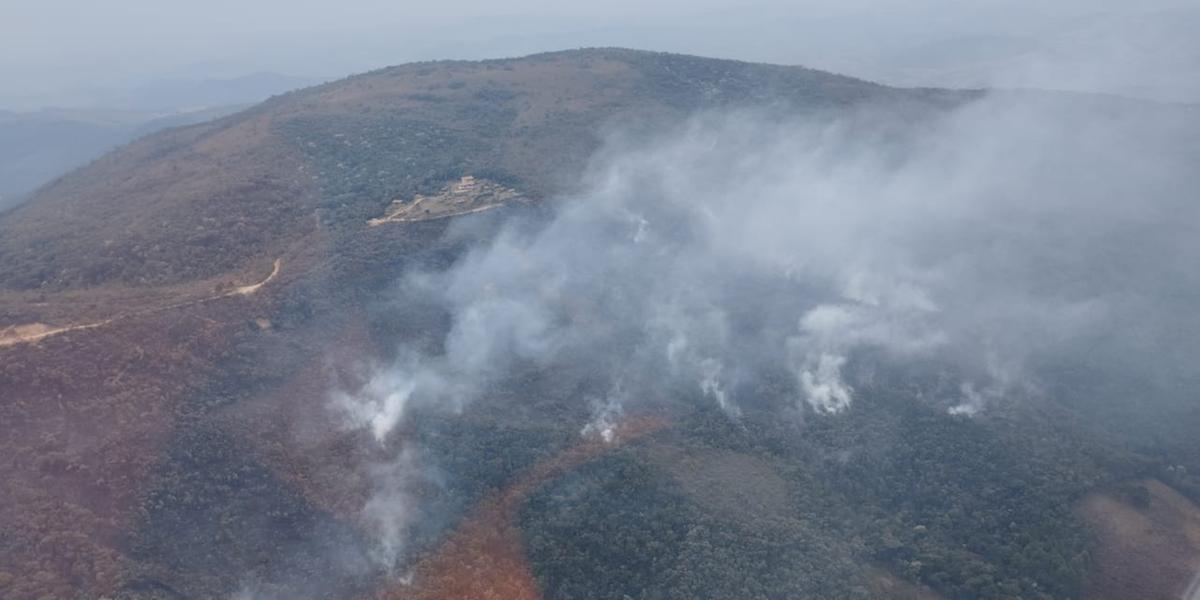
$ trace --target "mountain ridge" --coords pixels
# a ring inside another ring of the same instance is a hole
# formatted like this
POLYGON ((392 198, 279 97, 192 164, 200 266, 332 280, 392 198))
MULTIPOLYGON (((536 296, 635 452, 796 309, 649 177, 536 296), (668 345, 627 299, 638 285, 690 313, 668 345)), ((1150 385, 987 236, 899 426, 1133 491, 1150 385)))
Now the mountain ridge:
POLYGON ((0 217, 0 289, 84 288, 113 281, 129 285, 179 282, 244 267, 250 258, 275 253, 313 229, 314 212, 332 195, 354 193, 369 197, 370 212, 378 212, 378 203, 457 177, 467 170, 498 170, 540 197, 564 189, 599 142, 596 132, 604 123, 627 118, 653 120, 709 107, 785 103, 809 108, 926 95, 956 98, 966 93, 905 91, 809 69, 618 49, 592 49, 539 54, 517 59, 415 63, 390 67, 283 94, 244 111, 211 122, 167 131, 138 140, 47 186, 23 206, 0 217), (427 128, 418 133, 360 131, 364 143, 375 143, 372 158, 350 150, 337 158, 307 151, 317 143, 304 137, 321 127, 427 128), (394 170, 386 161, 402 162, 386 182, 339 181, 335 168, 394 170), (221 236, 221 230, 241 226, 257 243, 221 236), (173 257, 159 247, 167 242, 196 256, 173 257), (410 155, 416 150, 442 155, 414 165, 410 155), (301 172, 324 159, 333 161, 322 173, 301 172), (538 78, 561 82, 553 89, 540 89, 538 78), (429 147, 429 137, 442 137, 445 147, 429 147), (231 218, 238 213, 262 214, 262 218, 231 218), (93 230, 92 239, 80 238, 79 230, 93 230), (145 216, 162 212, 156 224, 145 216))

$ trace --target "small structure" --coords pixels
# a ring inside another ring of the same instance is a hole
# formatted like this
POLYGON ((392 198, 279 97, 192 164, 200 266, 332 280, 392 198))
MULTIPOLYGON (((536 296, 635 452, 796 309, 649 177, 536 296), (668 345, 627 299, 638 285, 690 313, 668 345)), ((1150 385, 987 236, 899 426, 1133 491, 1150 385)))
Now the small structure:
POLYGON ((473 192, 476 190, 476 181, 474 177, 470 175, 462 176, 460 180, 453 188, 453 193, 458 194, 465 194, 473 192))

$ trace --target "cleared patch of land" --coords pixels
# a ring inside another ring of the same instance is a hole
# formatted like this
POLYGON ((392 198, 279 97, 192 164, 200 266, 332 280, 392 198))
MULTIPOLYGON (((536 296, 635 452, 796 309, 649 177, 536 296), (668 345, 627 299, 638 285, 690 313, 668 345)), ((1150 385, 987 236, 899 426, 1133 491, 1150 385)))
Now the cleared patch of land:
POLYGON ((1084 498, 1078 510, 1093 529, 1096 537, 1095 571, 1089 579, 1084 597, 1098 600, 1138 598, 1146 600, 1190 600, 1189 592, 1200 567, 1200 508, 1171 488, 1155 479, 1136 483, 1147 492, 1138 503, 1112 493, 1096 493, 1084 498))
POLYGON ((389 223, 413 222, 445 218, 491 210, 513 201, 525 201, 520 192, 491 181, 464 176, 458 182, 444 186, 438 193, 429 196, 417 194, 411 201, 396 200, 392 203, 385 216, 367 221, 371 227, 389 223))
POLYGON ((611 442, 595 437, 591 437, 557 455, 538 463, 515 482, 482 501, 474 513, 450 535, 439 549, 416 566, 411 582, 402 582, 385 587, 373 597, 378 600, 437 600, 441 599, 490 598, 509 600, 536 600, 542 597, 542 591, 528 563, 517 523, 517 513, 523 501, 541 485, 615 448, 656 432, 668 425, 664 420, 652 417, 640 417, 618 425, 611 442))

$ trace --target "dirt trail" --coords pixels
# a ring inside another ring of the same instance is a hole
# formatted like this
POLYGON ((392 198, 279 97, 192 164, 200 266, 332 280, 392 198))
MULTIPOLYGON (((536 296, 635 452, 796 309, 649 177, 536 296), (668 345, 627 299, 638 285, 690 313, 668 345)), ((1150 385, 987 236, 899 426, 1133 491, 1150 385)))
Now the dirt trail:
POLYGON ((454 212, 448 212, 425 217, 385 217, 375 218, 368 221, 368 225, 373 227, 389 223, 410 223, 450 218, 489 211, 498 208, 505 206, 505 203, 495 203, 467 209, 458 210, 454 212))
POLYGON ((124 317, 115 317, 85 324, 53 328, 41 323, 35 323, 10 327, 0 330, 0 347, 35 342, 64 333, 101 327, 124 317))
POLYGON ((246 296, 255 294, 261 288, 272 281, 278 275, 283 260, 278 258, 273 261, 273 268, 270 274, 264 279, 257 283, 236 288, 231 292, 216 297, 225 297, 235 295, 239 295, 246 296))
POLYGON ((252 296, 277 276, 280 271, 282 263, 282 259, 275 259, 271 273, 258 283, 237 287, 227 292, 124 314, 93 322, 59 327, 52 327, 43 323, 34 323, 12 326, 0 329, 0 347, 32 343, 69 332, 98 328, 122 320, 205 303, 220 299, 236 296, 252 296))
POLYGON ((459 599, 536 600, 541 598, 541 590, 527 561, 517 521, 518 512, 525 498, 544 483, 599 456, 612 449, 663 428, 666 422, 655 418, 643 418, 621 424, 610 444, 594 437, 537 464, 510 486, 481 502, 475 513, 461 524, 443 543, 435 553, 416 566, 411 585, 396 583, 373 597, 377 600, 442 600, 459 599))

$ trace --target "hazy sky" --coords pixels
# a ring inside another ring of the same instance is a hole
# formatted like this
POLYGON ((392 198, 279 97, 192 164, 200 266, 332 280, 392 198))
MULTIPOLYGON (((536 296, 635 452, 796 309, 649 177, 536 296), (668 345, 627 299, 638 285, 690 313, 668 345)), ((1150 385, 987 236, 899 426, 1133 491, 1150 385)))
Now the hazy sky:
POLYGON ((200 3, 163 0, 0 0, 0 108, 103 104, 116 93, 162 78, 226 78, 266 71, 302 76, 336 77, 391 64, 423 59, 496 57, 583 46, 616 45, 813 66, 901 84, 980 85, 991 83, 1089 89, 1171 98, 1196 99, 1199 86, 1191 77, 1200 61, 1200 43, 1190 40, 1200 21, 1195 1, 1149 0, 1137 4, 1112 0, 1060 0, 1050 3, 1027 0, 838 0, 735 2, 731 0, 611 0, 603 2, 440 0, 436 2, 369 0, 208 0, 200 3), (1106 65, 1102 73, 1080 72, 1080 57, 1106 65))

